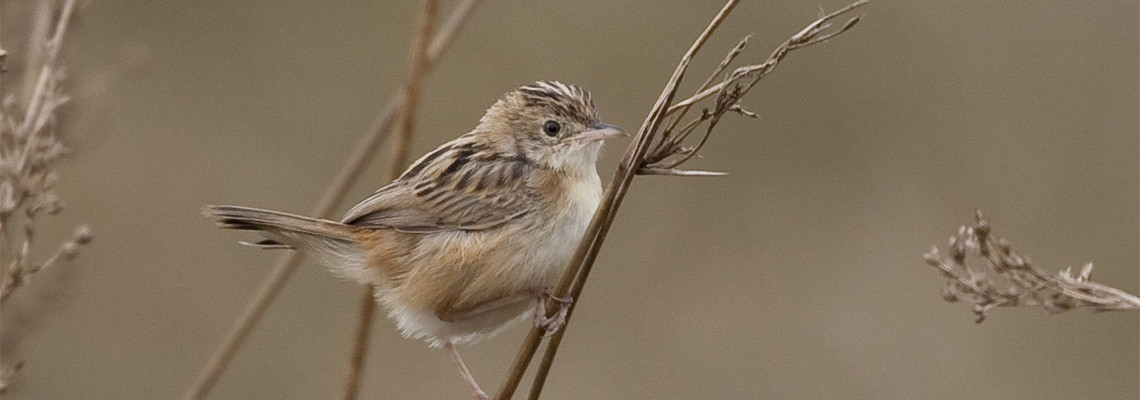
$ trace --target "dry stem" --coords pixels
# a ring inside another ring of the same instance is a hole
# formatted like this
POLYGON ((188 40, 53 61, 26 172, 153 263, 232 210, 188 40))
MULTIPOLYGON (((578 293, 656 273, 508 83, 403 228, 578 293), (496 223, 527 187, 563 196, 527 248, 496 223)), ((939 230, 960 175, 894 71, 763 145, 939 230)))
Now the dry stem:
MULTIPOLYGON (((44 214, 53 215, 61 210, 61 203, 54 190, 56 179, 55 164, 67 151, 56 132, 59 108, 69 100, 62 92, 63 68, 58 62, 58 55, 75 8, 75 0, 65 0, 58 8, 59 16, 52 21, 58 2, 44 0, 35 9, 34 22, 29 33, 28 59, 21 90, 26 96, 10 96, 5 92, 0 92, 0 97, 5 99, 0 107, 0 267, 5 271, 0 276, 0 306, 7 306, 12 295, 39 271, 58 265, 77 256, 80 247, 89 243, 92 237, 89 228, 82 226, 76 228, 74 235, 45 260, 38 262, 33 260, 31 249, 35 236, 37 218, 44 214), (12 226, 20 222, 23 229, 18 232, 12 226), (16 118, 22 106, 24 116, 16 118)), ((6 359, 0 358, 0 394, 10 386, 12 377, 23 363, 19 362, 9 364, 6 359)), ((7 52, 0 50, 2 61, 7 64, 7 52)), ((6 72, 6 65, 0 65, 0 73, 6 72)), ((12 337, 5 337, 3 342, 12 343, 12 337)))
MULTIPOLYGON (((571 295, 576 301, 571 304, 567 317, 568 323, 606 235, 635 174, 708 175, 718 173, 712 172, 675 170, 674 166, 681 164, 697 152, 715 127, 721 116, 728 112, 752 115, 739 106, 740 100, 755 84, 772 70, 789 51, 822 42, 848 30, 858 21, 858 17, 853 18, 836 30, 827 32, 831 20, 864 5, 865 1, 858 1, 847 7, 818 19, 778 47, 764 64, 738 68, 722 82, 709 89, 708 85, 747 47, 748 37, 734 47, 706 81, 700 85, 699 93, 681 103, 673 104, 677 87, 694 56, 736 5, 739 0, 728 0, 681 59, 641 127, 618 167, 589 226, 555 292, 559 296, 571 295), (679 122, 693 105, 717 92, 715 109, 704 109, 699 117, 677 129, 679 122), (705 135, 695 147, 684 147, 681 142, 702 123, 707 123, 705 135), (674 121, 660 129, 667 116, 675 113, 674 121), (671 156, 679 156, 666 164, 661 164, 671 156), (654 147, 654 137, 660 132, 660 139, 654 147), (738 83, 743 80, 749 80, 745 86, 738 83), (707 96, 701 94, 710 90, 707 96)), ((541 329, 533 327, 523 342, 511 368, 499 390, 497 400, 507 400, 513 396, 541 340, 541 329)), ((546 378, 567 327, 563 326, 551 339, 531 386, 530 399, 538 399, 546 378)), ((554 312, 553 305, 546 313, 554 312)))
POLYGON ((776 48, 763 63, 743 66, 735 69, 716 85, 709 86, 736 58, 747 46, 750 36, 744 38, 729 52, 721 63, 691 97, 671 105, 666 113, 671 116, 672 121, 662 134, 656 146, 647 155, 639 173, 650 175, 676 175, 685 176, 717 174, 701 171, 681 171, 674 168, 694 157, 707 141, 716 125, 725 113, 732 112, 755 119, 756 115, 739 104, 740 100, 761 80, 773 71, 786 56, 793 50, 824 42, 851 29, 861 20, 861 15, 850 18, 839 28, 829 31, 832 21, 867 3, 858 1, 836 11, 822 16, 788 39, 776 48), (704 108, 700 115, 692 119, 678 130, 676 128, 689 110, 697 103, 714 95, 717 95, 713 109, 704 108), (703 123, 707 124, 703 134, 695 146, 684 146, 685 140, 703 123))
MULTIPOLYGON (((575 254, 557 288, 556 294, 560 296, 571 295, 575 300, 566 316, 569 321, 597 255, 635 174, 651 174, 685 176, 703 176, 719 174, 712 172, 678 170, 674 168, 691 158, 708 139, 719 120, 725 113, 732 112, 747 116, 755 115, 739 106, 739 101, 792 50, 823 42, 850 29, 859 21, 859 16, 849 19, 840 28, 829 31, 831 21, 865 4, 865 0, 858 1, 833 13, 822 16, 778 47, 764 63, 737 68, 719 84, 709 87, 716 77, 728 67, 747 46, 747 37, 734 47, 693 96, 678 103, 671 102, 692 58, 737 4, 738 0, 729 0, 701 34, 682 58, 625 154, 575 254), (718 95, 713 109, 703 109, 701 115, 681 126, 680 121, 693 105, 713 94, 718 95), (686 147, 681 144, 700 124, 705 124, 704 134, 696 146, 686 147), (673 114, 673 120, 666 124, 664 119, 673 114), (655 146, 654 138, 661 132, 655 146)), ((512 397, 541 340, 542 329, 533 328, 525 340, 496 398, 506 400, 512 397)), ((531 388, 530 399, 538 399, 566 329, 565 325, 550 341, 531 388)), ((546 312, 553 313, 553 306, 546 312)))
MULTIPOLYGON (((419 104, 420 87, 427 74, 429 45, 437 12, 438 5, 436 0, 424 0, 417 26, 417 35, 413 38, 410 50, 411 66, 405 91, 401 116, 392 148, 393 152, 389 172, 389 179, 394 181, 408 164, 416 110, 419 104)), ((367 284, 362 294, 350 360, 350 366, 343 394, 343 400, 353 400, 357 398, 359 390, 359 384, 368 347, 368 341, 375 312, 375 289, 367 284)))
POLYGON ((947 282, 942 290, 942 297, 950 303, 966 297, 972 302, 977 324, 983 322, 989 310, 995 307, 1029 306, 1042 308, 1051 313, 1058 313, 1077 308, 1085 308, 1098 311, 1140 310, 1140 298, 1113 287, 1091 282, 1092 263, 1085 264, 1075 277, 1071 266, 1052 274, 1032 264, 1030 260, 1013 252, 1007 240, 992 234, 988 219, 978 210, 973 226, 962 226, 950 237, 948 247, 950 255, 943 255, 935 245, 924 257, 927 264, 940 270, 947 282), (981 258, 988 267, 984 270, 978 270, 967 263, 967 258, 981 258), (1001 279, 995 280, 990 271, 1001 279))
MULTIPOLYGON (((264 312, 280 291, 302 258, 301 252, 290 252, 279 258, 273 270, 262 284, 257 293, 234 325, 223 343, 216 351, 182 399, 188 400, 200 399, 207 393, 230 362, 264 312)), ((373 126, 362 138, 310 215, 327 218, 343 198, 374 154, 379 144, 387 135, 405 96, 403 91, 394 96, 383 109, 373 126)), ((462 0, 452 11, 447 22, 433 37, 428 54, 426 66, 429 71, 452 42, 455 35, 467 21, 477 0, 462 0)))

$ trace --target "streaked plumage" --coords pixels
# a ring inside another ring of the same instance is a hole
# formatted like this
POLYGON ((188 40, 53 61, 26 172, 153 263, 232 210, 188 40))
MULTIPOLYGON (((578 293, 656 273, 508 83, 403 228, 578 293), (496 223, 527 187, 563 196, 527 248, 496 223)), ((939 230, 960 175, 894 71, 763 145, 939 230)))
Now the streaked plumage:
POLYGON ((405 336, 426 339, 434 346, 454 344, 492 335, 513 321, 532 315, 532 300, 551 287, 566 266, 600 199, 601 187, 595 165, 603 139, 616 135, 621 129, 600 123, 590 94, 579 87, 555 82, 537 82, 506 94, 490 108, 473 131, 440 146, 417 160, 400 177, 357 204, 338 222, 237 206, 210 206, 204 211, 224 228, 261 230, 270 239, 254 244, 270 248, 294 247, 315 255, 339 275, 376 286, 378 297, 405 336))

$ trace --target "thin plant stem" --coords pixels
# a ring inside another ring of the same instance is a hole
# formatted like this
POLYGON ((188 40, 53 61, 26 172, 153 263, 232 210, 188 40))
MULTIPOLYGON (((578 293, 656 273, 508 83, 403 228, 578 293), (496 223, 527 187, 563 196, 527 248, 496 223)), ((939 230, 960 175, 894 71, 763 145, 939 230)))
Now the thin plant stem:
MULTIPOLYGON (((677 139, 671 131, 695 101, 680 107, 670 106, 690 61, 738 3, 733 0, 729 0, 696 40, 680 61, 621 162, 609 187, 555 293, 564 297, 568 295, 573 299, 566 316, 566 323, 551 339, 535 374, 529 395, 530 400, 539 400, 554 359, 575 308, 580 302, 580 295, 602 245, 634 176, 650 172, 644 170, 655 135, 663 131, 661 142, 677 139), (678 111, 680 115, 662 131, 662 123, 666 116, 678 111)), ((693 156, 707 139, 721 117, 728 112, 735 112, 748 116, 754 115, 738 105, 739 100, 749 91, 792 50, 823 42, 848 30, 860 20, 859 16, 850 19, 839 28, 829 32, 830 21, 866 4, 866 0, 859 0, 837 11, 820 17, 779 46, 764 64, 763 70, 746 73, 735 71, 720 85, 715 109, 704 111, 698 121, 707 121, 705 134, 694 148, 686 151, 679 146, 683 136, 674 142, 676 146, 656 146, 657 150, 668 148, 670 153, 686 152, 681 161, 672 163, 666 168, 653 171, 658 174, 681 176, 706 176, 719 174, 702 171, 683 171, 670 169, 693 156), (746 85, 729 87, 728 83, 748 77, 752 80, 746 85)), ((541 329, 533 328, 527 338, 497 399, 505 400, 510 398, 539 344, 541 329)), ((742 51, 747 42, 747 37, 734 47, 712 74, 697 90, 701 92, 742 51)), ((553 306, 547 309, 548 316, 555 311, 553 306)), ((652 158, 659 160, 665 158, 655 154, 652 158)))
MULTIPOLYGON (((729 0, 694 42, 682 58, 639 132, 636 146, 629 150, 614 178, 619 184, 611 184, 612 198, 607 198, 605 212, 600 214, 604 219, 596 235, 587 250, 587 255, 578 268, 577 278, 565 276, 559 286, 560 296, 566 296, 565 284, 571 284, 569 293, 575 300, 579 299, 582 290, 618 210, 637 172, 659 126, 666 114, 665 110, 674 97, 691 60, 739 2, 738 0, 729 0)), ((565 334, 568 323, 578 301, 571 304, 566 316, 566 325, 553 336, 549 342, 535 374, 528 399, 539 399, 555 356, 565 334)))
POLYGON ((368 349, 368 340, 370 336, 372 324, 374 318, 376 301, 373 287, 365 286, 359 301, 359 307, 353 341, 353 345, 349 363, 349 371, 347 375, 342 399, 353 400, 357 398, 365 359, 368 349))
POLYGON ((845 7, 821 17, 776 48, 765 63, 737 68, 733 73, 732 78, 703 90, 691 97, 678 102, 670 106, 667 112, 669 114, 682 110, 686 110, 694 104, 722 91, 737 79, 753 75, 753 82, 757 82, 766 75, 771 72, 789 51, 815 44, 821 43, 847 31, 859 21, 859 17, 851 19, 840 28, 830 33, 821 36, 818 34, 828 27, 829 21, 867 4, 868 0, 859 0, 845 7))
POLYGON ((427 70, 427 51, 434 24, 435 15, 438 7, 436 0, 425 0, 419 19, 417 33, 410 50, 412 55, 410 71, 407 84, 405 88, 405 98, 395 140, 389 174, 390 180, 398 177, 406 166, 410 152, 410 145, 414 128, 415 117, 420 95, 420 89, 427 70))
MULTIPOLYGON (((274 267, 242 314, 232 327, 226 338, 212 356, 183 397, 184 400, 201 399, 206 395, 229 364, 265 311, 279 293, 303 257, 300 252, 290 252, 280 257, 274 267)), ((326 190, 311 214, 318 217, 327 217, 342 200, 377 150, 378 144, 389 134, 397 111, 401 108, 404 94, 402 90, 387 103, 371 128, 362 137, 347 160, 326 190)), ((447 23, 433 37, 427 60, 427 70, 431 69, 453 41, 455 35, 465 24, 474 9, 475 0, 462 0, 452 11, 447 23)))
MULTIPOLYGON (((752 35, 747 35, 739 41, 737 45, 731 50, 717 67, 713 70, 702 84, 697 88, 698 93, 709 87, 712 83, 747 47, 752 35)), ((676 128, 694 103, 690 103, 690 105, 680 109, 679 113, 672 116, 672 120, 666 129, 666 132, 675 132, 676 128)), ((653 153, 663 152, 666 146, 676 143, 680 143, 691 129, 687 126, 682 129, 683 134, 679 136, 677 140, 660 140, 653 153)), ((691 122, 693 128, 702 121, 698 119, 691 122)))
MULTIPOLYGON (((419 104, 420 87, 427 74, 428 64, 428 53, 439 3, 435 0, 424 0, 417 25, 417 33, 413 38, 409 52, 411 60, 409 76, 405 89, 403 105, 399 122, 391 149, 393 153, 388 175, 390 180, 398 178, 408 162, 410 151, 416 111, 419 104)), ((375 289, 370 285, 366 285, 361 298, 350 361, 349 370, 342 396, 344 400, 355 400, 359 392, 359 385, 368 348, 370 334, 375 312, 375 289)))
MULTIPOLYGON (((6 286, 8 281, 8 260, 11 249, 10 237, 8 232, 9 226, 9 222, 6 213, 0 215, 0 287, 6 286)), ((4 91, 3 81, 7 71, 7 53, 2 46, 2 41, 0 41, 0 124, 5 123, 4 108, 2 103, 6 95, 4 91)), ((0 354, 0 368, 4 367, 2 354, 0 354)), ((0 327, 0 337, 2 337, 2 327, 0 327)))
MULTIPOLYGON (((664 111, 676 93, 677 85, 683 77, 692 58, 737 4, 740 0, 728 0, 722 8, 681 59, 657 100, 622 159, 613 179, 603 195, 603 199, 595 213, 555 291, 558 296, 563 297, 570 293, 576 277, 581 273, 587 276, 616 214, 648 148, 665 115, 664 111)), ((540 343, 543 329, 534 326, 524 341, 506 378, 497 395, 497 400, 507 400, 512 397, 540 343)), ((575 303, 571 304, 567 318, 567 323, 578 300, 575 296, 575 303)), ((546 313, 552 314, 557 304, 551 304, 546 313)), ((555 336, 560 336, 567 330, 565 325, 555 336)), ((542 385, 537 379, 536 384, 542 385)))
MULTIPOLYGON (((0 287, 6 286, 8 278, 7 268, 8 269, 7 259, 10 247, 9 236, 7 231, 9 224, 4 216, 0 216, 0 287)), ((2 45, 3 41, 0 39, 0 124, 4 124, 5 116, 3 112, 3 100, 6 96, 3 83, 7 70, 7 54, 2 45)), ((7 386, 7 377, 3 371, 0 371, 0 392, 7 386)), ((0 369, 5 368, 4 358, 2 353, 0 353, 0 369)), ((3 333, 2 327, 0 327, 0 341, 2 341, 3 333)), ((2 21, 3 14, 0 12, 0 21, 2 21)), ((2 23, 0 23, 0 32, 2 32, 2 23)))
POLYGON ((21 102, 27 102, 33 92, 37 75, 26 71, 38 71, 43 64, 46 48, 45 44, 49 36, 53 11, 56 1, 52 0, 43 0, 36 3, 32 18, 33 22, 28 39, 24 69, 23 80, 21 87, 23 92, 20 97, 21 102))
POLYGON ((75 7, 75 0, 67 0, 61 9, 59 21, 54 28, 51 38, 46 44, 47 49, 42 62, 35 88, 29 101, 24 121, 21 125, 27 128, 35 126, 47 94, 46 88, 50 77, 54 72, 55 61, 68 25, 65 21, 69 21, 75 7))

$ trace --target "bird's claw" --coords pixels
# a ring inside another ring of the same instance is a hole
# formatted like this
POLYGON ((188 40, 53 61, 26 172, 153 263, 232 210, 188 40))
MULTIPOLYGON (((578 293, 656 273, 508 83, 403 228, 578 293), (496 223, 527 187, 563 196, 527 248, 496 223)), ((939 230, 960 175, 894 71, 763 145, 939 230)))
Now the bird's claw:
POLYGON ((573 298, 569 296, 563 297, 557 297, 548 291, 544 291, 537 296, 536 308, 534 314, 534 326, 541 328, 545 331, 543 337, 548 337, 552 335, 562 328, 566 324, 566 320, 569 309, 573 302, 573 298), (559 307, 553 316, 546 316, 546 304, 547 298, 559 302, 559 307))

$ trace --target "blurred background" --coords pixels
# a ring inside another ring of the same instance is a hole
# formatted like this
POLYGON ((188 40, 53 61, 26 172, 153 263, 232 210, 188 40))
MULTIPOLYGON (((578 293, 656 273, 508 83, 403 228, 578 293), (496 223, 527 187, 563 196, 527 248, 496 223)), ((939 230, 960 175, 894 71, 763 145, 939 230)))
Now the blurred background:
MULTIPOLYGON (((1135 1, 881 2, 866 6, 864 23, 834 41, 794 53, 745 100, 761 119, 727 118, 692 168, 729 171, 727 178, 637 178, 602 252, 548 382, 545 398, 656 399, 1140 399, 1140 315, 1128 313, 1048 315, 1039 309, 998 309, 977 326, 967 304, 947 304, 938 295, 942 280, 920 257, 983 209, 996 230, 1047 270, 1095 261, 1094 281, 1140 292, 1140 133, 1140 5, 1135 1)), ((198 213, 204 203, 231 203, 304 213, 311 209, 357 141, 407 75, 407 49, 419 2, 144 1, 82 1, 62 52, 69 74, 68 144, 75 150, 60 166, 58 192, 67 204, 64 214, 40 221, 42 255, 83 222, 97 235, 76 261, 30 284, 46 304, 21 336, 16 357, 27 362, 10 397, 22 399, 177 398, 188 388, 270 270, 278 255, 237 245, 253 236, 217 230, 198 213)), ((417 156, 473 127, 484 110, 506 91, 541 78, 577 83, 591 90, 605 121, 636 129, 683 52, 720 7, 721 1, 577 2, 486 0, 425 82, 412 152, 417 156)), ((340 397, 361 288, 306 260, 211 393, 213 399, 307 399, 340 397)), ((445 353, 399 336, 390 320, 379 319, 374 328, 361 399, 468 398, 468 391, 445 353)), ((742 61, 757 61, 824 10, 840 8, 845 2, 743 1, 694 63, 690 78, 699 82, 741 36, 756 33, 742 61)), ((485 389, 496 390, 527 330, 520 326, 461 351, 485 389)), ((15 63, 26 31, 29 4, 5 1, 1 36, 15 63)), ((386 147, 338 210, 342 211, 385 183, 386 147)), ((627 141, 613 142, 598 168, 607 182, 627 141)))

